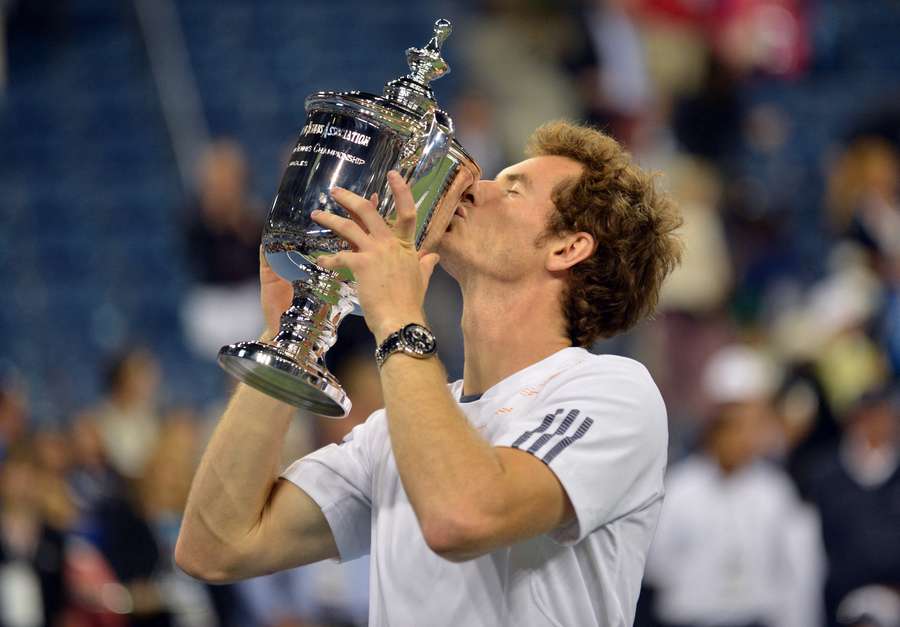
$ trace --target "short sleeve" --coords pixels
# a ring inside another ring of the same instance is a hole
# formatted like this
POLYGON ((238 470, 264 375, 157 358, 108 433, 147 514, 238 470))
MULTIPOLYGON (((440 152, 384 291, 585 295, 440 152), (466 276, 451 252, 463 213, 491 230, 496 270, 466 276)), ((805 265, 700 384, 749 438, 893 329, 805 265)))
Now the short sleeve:
POLYGON ((576 543, 603 525, 650 505, 662 497, 667 445, 666 411, 660 393, 645 368, 633 360, 610 356, 595 356, 557 376, 544 389, 526 414, 514 416, 492 440, 494 445, 511 447, 530 453, 546 464, 559 479, 574 507, 576 518, 573 522, 551 533, 552 539, 566 545, 576 543))
POLYGON ((371 509, 372 481, 370 441, 374 427, 372 423, 376 413, 364 423, 354 428, 344 439, 340 445, 330 444, 294 462, 282 473, 283 477, 304 491, 319 505, 328 522, 338 548, 340 562, 346 562, 368 554, 370 550, 371 534, 371 509))

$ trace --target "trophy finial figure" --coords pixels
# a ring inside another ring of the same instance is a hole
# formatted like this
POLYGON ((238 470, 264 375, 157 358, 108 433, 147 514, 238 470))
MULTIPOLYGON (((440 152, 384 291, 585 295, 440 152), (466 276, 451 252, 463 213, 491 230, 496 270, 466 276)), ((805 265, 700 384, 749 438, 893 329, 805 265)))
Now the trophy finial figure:
POLYGON ((417 112, 428 112, 436 107, 434 95, 430 87, 431 82, 450 72, 450 67, 441 55, 441 49, 445 41, 452 31, 451 21, 442 18, 435 22, 432 37, 423 48, 411 47, 405 51, 410 73, 386 84, 384 92, 385 96, 417 112))
POLYGON ((408 64, 411 70, 409 77, 427 89, 430 82, 450 72, 450 67, 441 56, 441 46, 453 30, 450 21, 442 18, 435 22, 434 35, 424 48, 409 48, 406 53, 408 64))
POLYGON ((434 27, 434 35, 427 45, 427 49, 432 52, 439 54, 443 44, 452 31, 452 25, 449 20, 442 18, 436 21, 434 27))

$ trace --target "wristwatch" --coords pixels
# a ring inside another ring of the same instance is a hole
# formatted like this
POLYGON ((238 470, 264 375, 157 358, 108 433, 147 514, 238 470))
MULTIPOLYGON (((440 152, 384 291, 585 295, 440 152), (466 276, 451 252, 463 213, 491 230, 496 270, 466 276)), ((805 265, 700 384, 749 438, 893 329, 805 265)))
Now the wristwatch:
POLYGON ((375 359, 378 367, 381 368, 386 359, 393 353, 402 352, 416 358, 422 359, 435 355, 437 344, 435 336, 428 328, 416 323, 410 323, 388 336, 375 351, 375 359))

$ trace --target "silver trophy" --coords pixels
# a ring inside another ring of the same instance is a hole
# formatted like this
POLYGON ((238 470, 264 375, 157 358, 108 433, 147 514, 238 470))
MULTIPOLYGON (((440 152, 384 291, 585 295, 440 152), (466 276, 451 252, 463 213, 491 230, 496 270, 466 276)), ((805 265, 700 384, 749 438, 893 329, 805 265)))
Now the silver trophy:
POLYGON ((267 219, 262 238, 264 253, 273 270, 294 285, 293 305, 282 315, 278 334, 271 342, 249 341, 222 347, 217 361, 230 374, 273 397, 324 416, 344 417, 352 406, 349 398, 324 363, 325 352, 333 345, 340 322, 349 313, 361 314, 352 274, 331 272, 316 265, 316 257, 349 248, 345 240, 311 220, 310 213, 317 208, 347 217, 347 212, 332 200, 329 189, 338 185, 366 198, 378 193, 380 215, 391 221, 396 211, 386 175, 391 168, 399 171, 411 187, 417 210, 416 247, 432 251, 448 226, 463 191, 481 176, 480 168, 455 140, 451 118, 436 105, 429 83, 450 71, 441 54, 441 46, 452 30, 449 20, 437 20, 432 38, 424 48, 410 48, 405 52, 411 73, 386 84, 383 96, 357 92, 318 92, 305 99, 307 116, 267 219))

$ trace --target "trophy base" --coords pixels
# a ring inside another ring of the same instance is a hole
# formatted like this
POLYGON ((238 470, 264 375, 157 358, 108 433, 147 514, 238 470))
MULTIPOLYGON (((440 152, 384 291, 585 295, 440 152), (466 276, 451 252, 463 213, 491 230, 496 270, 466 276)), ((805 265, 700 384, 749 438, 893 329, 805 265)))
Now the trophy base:
POLYGON ((310 412, 332 418, 341 418, 347 415, 351 406, 350 400, 333 375, 318 363, 302 363, 290 357, 271 345, 261 342, 252 341, 237 343, 223 347, 218 354, 218 362, 223 369, 243 382, 277 399, 310 412))

